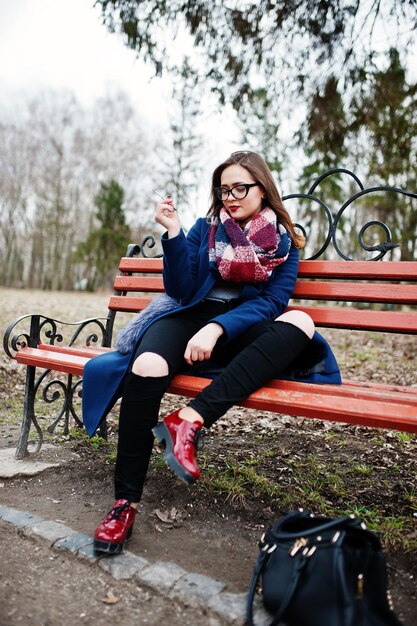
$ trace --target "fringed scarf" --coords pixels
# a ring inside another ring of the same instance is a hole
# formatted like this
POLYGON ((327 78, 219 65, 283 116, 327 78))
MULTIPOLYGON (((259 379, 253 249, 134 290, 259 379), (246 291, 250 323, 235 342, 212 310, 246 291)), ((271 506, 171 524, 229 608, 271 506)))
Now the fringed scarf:
POLYGON ((288 258, 291 240, 286 230, 281 224, 277 224, 277 217, 275 212, 267 207, 252 218, 243 229, 232 219, 224 208, 220 208, 219 220, 211 226, 209 233, 209 259, 211 267, 218 270, 224 280, 239 283, 254 283, 266 281, 274 269, 288 258))

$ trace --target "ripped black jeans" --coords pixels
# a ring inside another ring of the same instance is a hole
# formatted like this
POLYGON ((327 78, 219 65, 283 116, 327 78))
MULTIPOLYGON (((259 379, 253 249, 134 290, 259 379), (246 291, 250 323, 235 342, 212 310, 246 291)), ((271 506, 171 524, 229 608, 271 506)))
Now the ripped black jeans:
MULTIPOLYGON (((188 340, 215 316, 227 310, 227 304, 210 301, 204 301, 197 306, 162 319, 154 323, 144 335, 137 349, 135 357, 146 352, 153 352, 163 357, 168 363, 169 374, 162 377, 141 377, 130 372, 126 378, 120 412, 118 447, 115 474, 115 499, 124 498, 137 503, 141 497, 154 440, 152 428, 157 424, 161 400, 172 379, 178 372, 188 367, 183 357, 188 340)), ((304 332, 290 323, 271 320, 265 320, 252 326, 236 340, 225 343, 220 339, 213 352, 210 362, 217 367, 223 368, 210 384, 188 404, 203 417, 205 426, 209 427, 231 407, 264 385, 268 380, 278 377, 306 347, 310 340, 304 332)))

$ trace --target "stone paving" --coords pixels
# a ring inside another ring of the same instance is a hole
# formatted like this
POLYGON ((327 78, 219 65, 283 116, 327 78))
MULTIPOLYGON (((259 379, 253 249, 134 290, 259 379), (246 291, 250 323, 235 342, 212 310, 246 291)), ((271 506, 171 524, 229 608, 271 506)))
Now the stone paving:
MULTIPOLYGON (((189 572, 172 562, 159 561, 152 563, 146 559, 125 551, 121 554, 110 557, 99 555, 93 551, 93 537, 76 531, 63 523, 47 520, 31 513, 0 505, 0 521, 14 526, 19 533, 29 539, 47 542, 51 549, 62 551, 75 558, 85 559, 101 568, 117 580, 131 579, 153 591, 177 602, 198 607, 204 606, 208 612, 222 619, 222 623, 237 626, 245 625, 246 594, 229 593, 225 583, 197 573, 189 572)), ((255 603, 255 626, 267 626, 271 621, 271 617, 263 610, 258 597, 255 603)))
MULTIPOLYGON (((18 475, 31 476, 35 475, 51 467, 57 467, 63 463, 60 462, 46 462, 39 460, 35 460, 29 457, 22 460, 15 460, 15 448, 4 448, 0 450, 0 478, 11 478, 18 475)), ((44 449, 46 450, 55 449, 55 447, 48 444, 44 444, 44 449)))

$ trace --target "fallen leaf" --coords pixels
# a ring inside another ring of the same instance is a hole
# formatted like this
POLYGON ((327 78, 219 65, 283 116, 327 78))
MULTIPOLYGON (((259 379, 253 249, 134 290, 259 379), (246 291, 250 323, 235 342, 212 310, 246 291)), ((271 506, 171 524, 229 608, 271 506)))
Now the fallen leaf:
POLYGON ((121 598, 117 596, 116 597, 112 591, 113 590, 109 590, 106 597, 102 599, 102 602, 110 605, 115 604, 119 602, 121 598))
POLYGON ((158 509, 157 508, 154 512, 161 521, 168 524, 172 524, 172 520, 169 517, 169 513, 166 513, 162 512, 158 509))

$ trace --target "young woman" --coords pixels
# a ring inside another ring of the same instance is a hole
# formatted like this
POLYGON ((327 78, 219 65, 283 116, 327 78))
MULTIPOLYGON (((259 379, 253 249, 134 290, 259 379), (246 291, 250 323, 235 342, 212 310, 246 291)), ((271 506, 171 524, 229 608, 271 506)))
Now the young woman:
POLYGON ((163 279, 167 296, 157 299, 120 333, 116 346, 120 350, 90 360, 85 370, 83 396, 84 422, 91 436, 117 398, 122 394, 115 478, 115 504, 94 533, 95 550, 107 553, 119 553, 132 531, 137 507, 141 497, 155 436, 164 445, 166 462, 176 475, 187 484, 193 483, 200 475, 196 457, 196 443, 203 424, 207 429, 234 404, 240 402, 271 379, 279 377, 303 379, 309 382, 340 383, 340 374, 332 352, 325 341, 315 330, 313 320, 300 310, 285 311, 296 281, 300 249, 305 241, 297 233, 281 200, 269 168, 260 156, 252 152, 235 152, 214 170, 212 179, 211 204, 206 218, 200 218, 185 237, 172 199, 166 198, 156 205, 155 220, 167 230, 161 238, 164 254, 163 279), (160 401, 174 375, 185 368, 201 372, 201 366, 218 372, 210 384, 184 407, 168 416, 158 424, 160 401))

